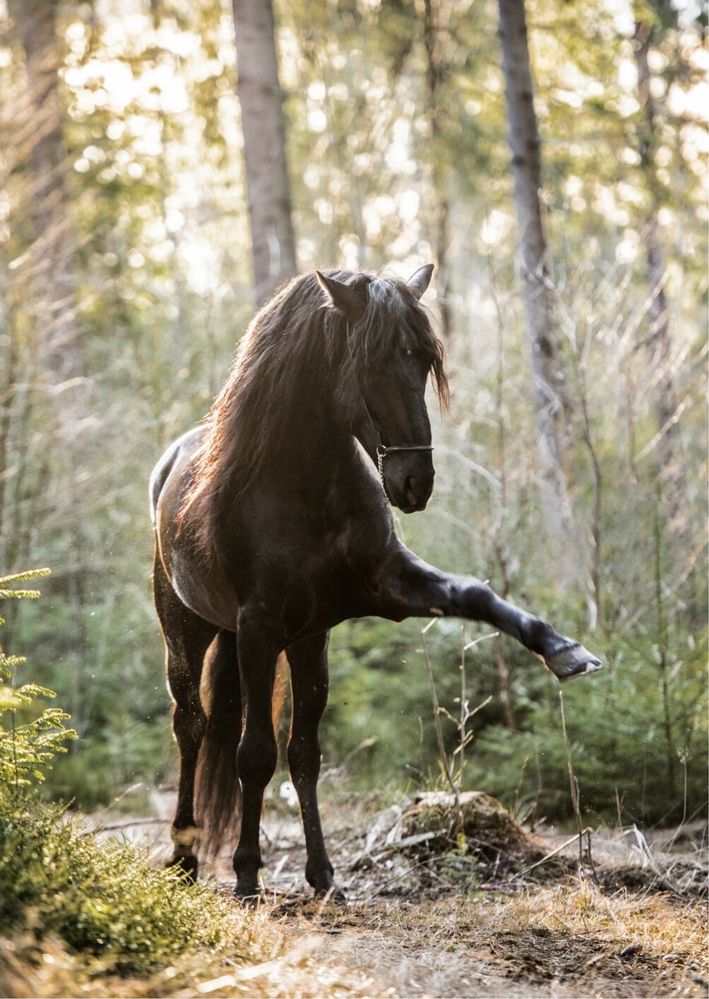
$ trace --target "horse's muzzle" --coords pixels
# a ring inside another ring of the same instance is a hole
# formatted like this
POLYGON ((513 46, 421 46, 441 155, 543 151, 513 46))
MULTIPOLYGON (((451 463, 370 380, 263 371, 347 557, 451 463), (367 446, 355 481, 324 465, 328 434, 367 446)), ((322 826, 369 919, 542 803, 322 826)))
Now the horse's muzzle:
POLYGON ((424 476, 408 476, 401 481, 396 477, 385 476, 385 490, 389 499, 392 504, 406 514, 424 510, 433 491, 433 474, 424 476))
POLYGON ((407 508, 403 512, 412 512, 422 510, 425 508, 432 492, 433 482, 432 477, 430 481, 424 478, 415 476, 409 476, 404 483, 404 496, 407 508))

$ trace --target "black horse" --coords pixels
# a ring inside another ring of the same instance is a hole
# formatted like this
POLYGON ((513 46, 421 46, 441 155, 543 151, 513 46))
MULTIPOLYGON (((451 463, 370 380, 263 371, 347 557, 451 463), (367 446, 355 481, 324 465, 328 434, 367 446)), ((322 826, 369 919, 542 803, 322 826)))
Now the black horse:
POLYGON ((409 281, 338 271, 300 276, 281 290, 256 316, 240 346, 231 374, 204 422, 171 445, 154 468, 150 488, 156 536, 154 592, 166 647, 168 682, 175 702, 174 729, 180 756, 179 794, 172 834, 175 864, 195 876, 201 825, 212 847, 230 832, 240 811, 240 834, 234 858, 237 897, 258 895, 261 860, 259 832, 263 793, 277 766, 272 709, 276 661, 286 653, 292 686, 292 723, 288 747, 289 768, 299 797, 307 847, 306 879, 319 895, 333 889, 333 871, 322 835, 316 788, 320 764, 318 727, 328 694, 327 648, 329 629, 346 619, 372 614, 398 621, 408 617, 455 616, 489 623, 537 654, 560 680, 598 670, 602 663, 576 642, 504 600, 477 578, 444 573, 422 561, 401 543, 394 532, 390 503, 407 513, 424 509, 434 486, 431 431, 423 394, 430 373, 444 405, 448 400, 442 348, 419 301, 430 281, 433 266, 420 268, 409 281))

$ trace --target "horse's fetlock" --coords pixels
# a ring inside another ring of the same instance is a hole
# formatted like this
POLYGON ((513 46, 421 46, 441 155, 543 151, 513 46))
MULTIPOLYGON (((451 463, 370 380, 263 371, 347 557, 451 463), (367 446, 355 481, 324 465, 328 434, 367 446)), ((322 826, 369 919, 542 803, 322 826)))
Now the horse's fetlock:
POLYGON ((334 884, 334 869, 329 859, 326 857, 314 862, 307 861, 305 871, 306 881, 317 891, 324 892, 330 889, 334 884))
POLYGON ((542 619, 534 616, 529 629, 531 641, 529 643, 529 647, 537 654, 545 655, 549 654, 562 644, 561 638, 552 626, 542 619))
POLYGON ((236 850, 233 856, 233 868, 239 881, 253 882, 257 881, 258 873, 263 865, 261 853, 259 848, 248 845, 244 846, 239 845, 236 850))
POLYGON ((172 827, 170 831, 171 838, 173 843, 176 848, 192 850, 197 848, 200 840, 201 830, 194 824, 189 826, 180 828, 172 827))

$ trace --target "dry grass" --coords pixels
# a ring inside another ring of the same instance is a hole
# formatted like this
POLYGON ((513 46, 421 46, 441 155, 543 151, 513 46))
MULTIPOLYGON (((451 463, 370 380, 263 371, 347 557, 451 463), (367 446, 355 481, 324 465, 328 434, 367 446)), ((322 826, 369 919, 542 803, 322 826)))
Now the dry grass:
POLYGON ((617 892, 609 896, 585 879, 549 887, 532 887, 513 897, 478 895, 449 897, 431 901, 359 907, 335 916, 328 913, 329 927, 341 934, 334 951, 337 957, 357 951, 373 973, 394 985, 399 995, 420 994, 412 985, 421 980, 427 995, 547 995, 551 983, 556 994, 574 996, 703 996, 707 994, 707 951, 706 906, 698 902, 679 904, 664 896, 617 892))
POLYGON ((608 896, 590 881, 584 879, 572 887, 562 886, 535 889, 510 900, 503 906, 508 918, 522 927, 552 927, 571 933, 592 933, 614 944, 639 945, 647 952, 663 957, 676 951, 678 946, 700 964, 704 971, 709 971, 709 961, 707 953, 707 906, 702 902, 680 904, 668 896, 620 891, 608 896))
POLYGON ((480 893, 425 900, 355 904, 345 909, 321 906, 306 899, 284 918, 282 909, 268 905, 248 915, 235 905, 241 956, 199 950, 144 978, 120 978, 107 974, 101 960, 73 954, 53 939, 40 950, 28 940, 3 941, 0 950, 0 995, 23 997, 80 995, 89 997, 192 996, 318 997, 323 996, 548 996, 550 987, 558 996, 703 996, 707 994, 706 907, 699 903, 680 904, 665 896, 619 892, 609 895, 583 879, 549 887, 535 886, 509 898, 480 893))
MULTIPOLYGON (((269 826, 265 881, 275 893, 257 912, 246 911, 220 892, 226 926, 218 950, 201 945, 143 977, 116 977, 114 954, 101 959, 74 953, 56 939, 45 940, 40 951, 33 934, 0 942, 0 995, 23 997, 56 996, 275 997, 477 996, 537 999, 544 997, 706 997, 708 976, 706 903, 669 893, 607 888, 590 880, 568 875, 574 864, 545 864, 534 873, 545 880, 525 885, 504 875, 495 891, 478 876, 472 855, 464 854, 458 870, 458 853, 433 855, 425 863, 382 847, 374 863, 362 864, 364 836, 394 821, 396 809, 386 811, 387 823, 374 821, 371 804, 349 795, 348 825, 332 835, 333 856, 353 902, 345 909, 315 903, 302 882, 304 855, 300 825, 288 814, 269 826)), ((606 849, 599 868, 622 873, 631 857, 623 839, 600 838, 606 849)), ((231 863, 228 857, 214 872, 232 889, 231 863)), ((330 825, 336 829, 343 812, 335 811, 330 825)), ((547 853, 556 843, 531 844, 547 853)), ((146 826, 138 828, 145 843, 146 826)))
POLYGON ((106 962, 86 955, 73 953, 58 939, 44 940, 41 949, 29 941, 0 939, 0 995, 17 998, 75 996, 97 997, 190 996, 237 996, 286 998, 328 996, 358 997, 387 992, 376 986, 370 975, 361 970, 332 962, 323 962, 315 955, 323 946, 323 939, 310 929, 286 928, 273 920, 267 907, 246 917, 251 929, 244 937, 244 913, 234 904, 239 916, 240 951, 245 943, 252 945, 248 958, 231 959, 227 950, 217 954, 202 949, 184 956, 159 971, 143 977, 121 977, 106 972, 106 962))

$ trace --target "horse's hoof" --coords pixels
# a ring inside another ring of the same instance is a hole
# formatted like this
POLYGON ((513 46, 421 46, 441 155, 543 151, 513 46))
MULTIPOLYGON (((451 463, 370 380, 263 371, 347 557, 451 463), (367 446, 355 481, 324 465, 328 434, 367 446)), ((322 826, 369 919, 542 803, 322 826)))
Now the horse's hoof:
POLYGON ((326 889, 315 889, 314 897, 323 904, 343 907, 347 907, 348 901, 345 892, 339 887, 333 885, 326 889))
POLYGON ((234 897, 243 907, 256 909, 263 900, 263 893, 260 887, 241 888, 237 885, 234 890, 234 897))
POLYGON ((185 880, 192 883, 196 882, 198 877, 199 865, 197 857, 193 855, 187 855, 183 856, 175 856, 165 865, 167 869, 177 869, 178 873, 182 874, 185 880))
POLYGON ((570 679, 599 671, 603 668, 602 662, 577 642, 573 642, 544 659, 546 665, 561 683, 570 679))

